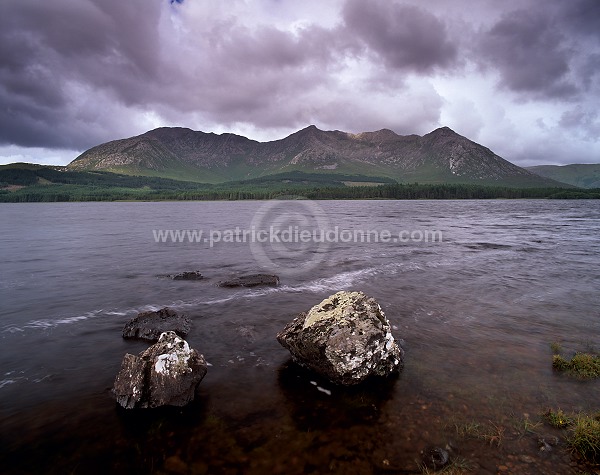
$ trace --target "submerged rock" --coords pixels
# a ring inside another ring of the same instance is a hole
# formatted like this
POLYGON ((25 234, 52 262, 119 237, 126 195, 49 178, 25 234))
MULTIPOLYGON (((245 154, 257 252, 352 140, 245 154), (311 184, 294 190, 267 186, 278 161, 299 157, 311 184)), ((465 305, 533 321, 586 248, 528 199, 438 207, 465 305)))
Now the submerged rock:
POLYGON ((237 277, 236 278, 220 282, 217 284, 221 287, 252 287, 261 285, 274 286, 279 285, 279 277, 275 275, 265 274, 252 274, 254 275, 249 275, 237 277))
POLYGON ((175 406, 183 406, 190 402, 194 399, 197 387, 207 372, 207 367, 204 357, 189 347, 188 343, 173 332, 168 331, 160 335, 159 341, 137 356, 128 353, 124 357, 112 391, 118 403, 126 409, 141 408, 151 408, 168 405, 175 406))
POLYGON ((429 469, 438 470, 442 468, 448 464, 449 460, 449 455, 448 451, 439 447, 430 447, 423 452, 423 462, 425 466, 429 469))
POLYGON ((176 274, 169 275, 170 278, 174 280, 201 280, 205 278, 202 275, 199 271, 187 271, 176 274))
POLYGON ((540 452, 551 452, 553 447, 558 445, 559 441, 558 437, 550 435, 544 435, 538 437, 538 444, 540 452))
POLYGON ((285 327, 277 336, 279 343, 290 351, 294 361, 317 372, 338 384, 349 385, 360 383, 371 375, 386 376, 401 369, 403 364, 403 350, 393 339, 389 322, 375 299, 368 297, 362 292, 351 292, 341 291, 329 297, 310 309, 309 313, 302 313, 285 327))
POLYGON ((157 311, 150 311, 140 313, 126 324, 123 329, 122 334, 123 338, 134 338, 152 342, 156 342, 162 333, 168 331, 172 331, 176 333, 181 337, 185 337, 191 328, 191 321, 187 316, 178 314, 173 310, 167 307, 165 307, 157 311))

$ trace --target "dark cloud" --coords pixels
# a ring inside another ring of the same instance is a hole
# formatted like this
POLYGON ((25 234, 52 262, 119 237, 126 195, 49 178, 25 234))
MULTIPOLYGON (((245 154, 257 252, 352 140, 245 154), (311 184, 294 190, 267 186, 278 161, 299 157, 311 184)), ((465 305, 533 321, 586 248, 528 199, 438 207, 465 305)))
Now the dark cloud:
POLYGON ((564 98, 575 95, 577 88, 571 81, 569 75, 570 69, 569 62, 572 52, 564 45, 564 36, 549 15, 538 10, 520 10, 508 13, 482 36, 478 51, 482 54, 484 62, 501 73, 501 85, 513 91, 526 94, 530 97, 564 98))
POLYGON ((145 99, 140 81, 151 81, 160 74, 158 49, 159 45, 156 29, 160 10, 142 0, 123 2, 116 0, 105 0, 73 2, 66 0, 43 2, 25 0, 11 3, 11 9, 6 9, 0 19, 0 142, 32 146, 76 146, 80 148, 91 144, 89 139, 79 142, 70 134, 63 136, 51 131, 63 122, 74 119, 68 110, 73 101, 69 84, 78 83, 95 89, 109 91, 115 101, 130 104, 139 103, 145 99), (146 13, 141 20, 139 13, 142 9, 146 13))
POLYGON ((578 35, 586 35, 593 36, 600 40, 600 2, 597 0, 571 0, 567 2, 560 2, 558 14, 562 23, 567 30, 573 34, 578 35))
POLYGON ((384 61, 387 66, 397 69, 422 73, 430 73, 437 69, 443 69, 452 65, 457 59, 457 48, 448 37, 446 26, 433 14, 415 6, 385 1, 365 2, 361 0, 348 0, 343 10, 343 18, 349 30, 384 61))

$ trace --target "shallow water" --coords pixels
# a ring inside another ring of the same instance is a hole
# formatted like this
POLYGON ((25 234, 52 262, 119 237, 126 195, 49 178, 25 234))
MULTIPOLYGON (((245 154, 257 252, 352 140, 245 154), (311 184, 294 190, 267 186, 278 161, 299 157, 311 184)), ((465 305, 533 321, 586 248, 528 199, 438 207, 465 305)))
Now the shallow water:
POLYGON ((540 422, 540 414, 550 407, 571 411, 598 410, 598 381, 580 382, 552 372, 550 342, 560 341, 566 354, 598 347, 600 331, 600 203, 596 201, 382 201, 286 202, 275 205, 256 202, 9 204, 1 205, 0 272, 0 463, 3 473, 380 473, 418 473, 422 450, 432 445, 452 447, 452 455, 468 460, 473 473, 494 473, 507 467, 513 473, 577 473, 578 468, 563 444, 546 454, 539 451, 536 433, 565 435, 541 424, 526 433, 524 421, 540 422), (338 388, 290 364, 288 355, 274 337, 295 316, 338 290, 361 290, 378 300, 406 349, 405 368, 397 378, 371 381, 357 388, 338 388), (124 354, 141 352, 147 344, 121 340, 121 327, 139 311, 165 306, 187 313, 195 323, 186 340, 211 363, 197 401, 185 409, 173 408, 151 412, 118 410, 109 392, 124 354), (357 230, 389 230, 393 237, 401 231, 442 231, 442 242, 350 242, 262 245, 234 242, 155 242, 153 229, 229 230, 275 223, 357 230), (282 276, 279 288, 231 289, 216 287, 217 282, 237 274, 270 270, 282 276), (198 282, 172 281, 163 275, 199 269, 207 279, 198 282), (484 441, 465 436, 461 429, 471 422, 487 427, 490 437, 484 441))

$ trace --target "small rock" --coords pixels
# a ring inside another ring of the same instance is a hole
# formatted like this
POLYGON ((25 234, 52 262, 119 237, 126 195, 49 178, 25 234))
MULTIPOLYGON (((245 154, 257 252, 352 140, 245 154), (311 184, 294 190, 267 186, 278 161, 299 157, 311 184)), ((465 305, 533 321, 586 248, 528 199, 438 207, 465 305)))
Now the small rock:
POLYGON ((135 338, 147 341, 154 342, 158 341, 160 335, 164 332, 169 331, 173 331, 182 337, 185 337, 191 328, 191 321, 187 316, 178 314, 172 309, 166 307, 156 311, 149 311, 140 313, 126 324, 123 329, 122 334, 123 338, 135 338))
POLYGON ((442 468, 449 463, 449 453, 445 450, 439 447, 430 447, 423 452, 423 461, 427 468, 435 470, 442 468))
POLYGON ((176 274, 169 275, 170 278, 174 280, 201 280, 204 278, 202 275, 199 271, 187 271, 176 274))
POLYGON ((207 372, 207 367, 204 357, 189 347, 188 343, 173 332, 168 331, 160 335, 159 341, 137 356, 128 354, 124 357, 112 391, 120 405, 126 409, 141 408, 151 408, 168 405, 177 406, 183 406, 190 402, 194 399, 197 387, 207 372))
POLYGON ((360 383, 371 375, 386 376, 401 369, 403 362, 403 351, 394 340, 389 323, 378 303, 361 292, 348 292, 342 291, 331 296, 290 322, 277 337, 280 344, 289 350, 294 361, 319 373, 337 384, 350 385, 360 383))
POLYGON ((526 455, 520 455, 519 458, 519 460, 525 463, 530 464, 536 463, 536 459, 533 458, 533 457, 526 455))
POLYGON ((237 277, 236 278, 224 281, 218 283, 218 286, 223 287, 253 287, 262 285, 271 286, 275 286, 279 285, 279 277, 275 275, 265 274, 252 274, 254 275, 249 275, 237 277))
POLYGON ((554 446, 558 445, 559 441, 559 438, 555 436, 551 435, 544 435, 538 438, 538 443, 541 445, 545 444, 547 445, 554 446))
POLYGON ((545 453, 552 451, 552 446, 545 441, 544 440, 540 440, 542 441, 539 441, 539 448, 540 452, 547 452, 545 453))

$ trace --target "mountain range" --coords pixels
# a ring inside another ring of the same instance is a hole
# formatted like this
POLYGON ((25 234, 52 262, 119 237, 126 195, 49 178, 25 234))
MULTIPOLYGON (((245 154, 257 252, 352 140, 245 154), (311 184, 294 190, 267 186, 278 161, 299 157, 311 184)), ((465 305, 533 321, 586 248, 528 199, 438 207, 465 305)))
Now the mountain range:
POLYGON ((108 142, 87 150, 69 164, 66 170, 81 171, 100 170, 132 175, 152 176, 207 183, 221 183, 236 180, 244 180, 287 172, 298 171, 310 173, 356 175, 393 179, 401 183, 460 183, 522 187, 542 187, 565 186, 550 178, 544 177, 513 164, 497 155, 489 149, 462 136, 447 127, 441 127, 425 135, 399 135, 388 129, 355 134, 339 131, 323 131, 312 125, 281 139, 267 142, 258 142, 239 135, 206 133, 185 128, 159 128, 134 137, 108 142))

